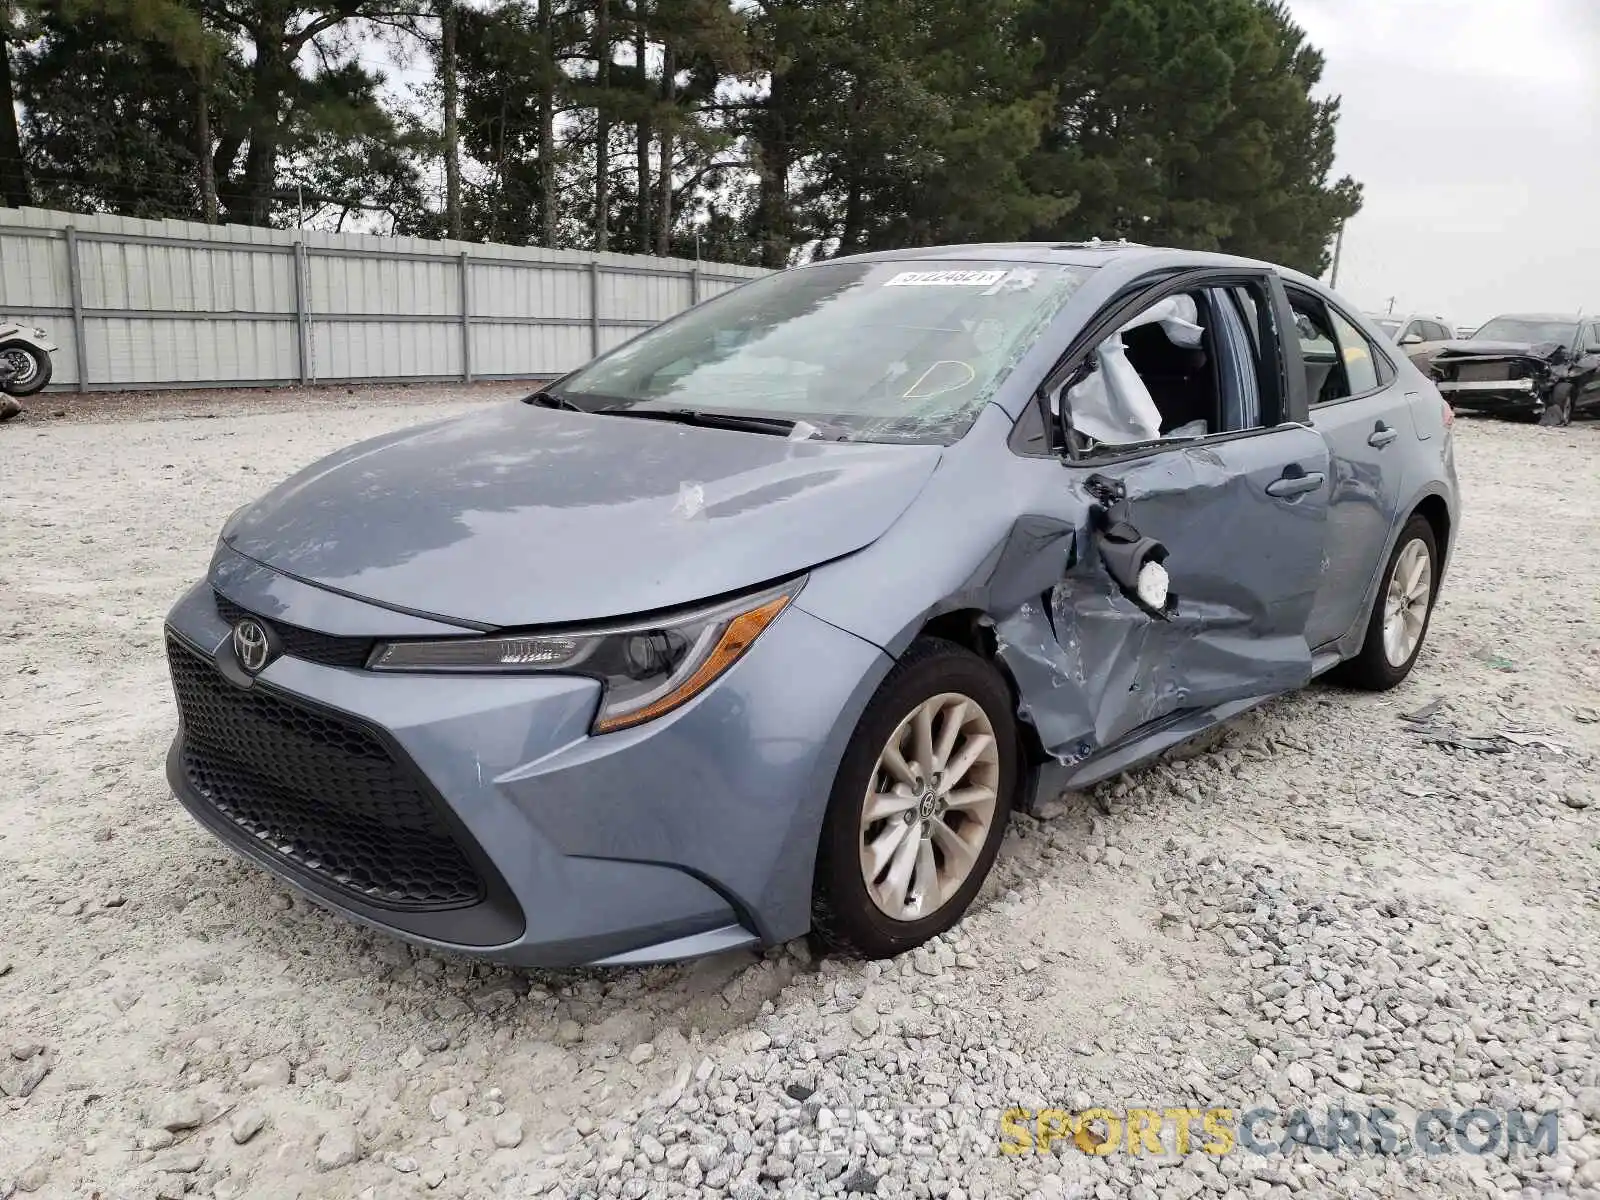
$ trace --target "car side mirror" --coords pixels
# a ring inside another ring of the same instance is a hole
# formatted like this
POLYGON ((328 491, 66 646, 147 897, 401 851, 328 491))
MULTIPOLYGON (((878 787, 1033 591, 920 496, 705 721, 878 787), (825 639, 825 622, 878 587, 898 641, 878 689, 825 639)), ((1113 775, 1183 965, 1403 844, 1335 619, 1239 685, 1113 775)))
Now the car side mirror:
POLYGON ((1421 344, 1425 339, 1418 333, 1413 332, 1407 334, 1401 338, 1399 345, 1406 346, 1421 344))

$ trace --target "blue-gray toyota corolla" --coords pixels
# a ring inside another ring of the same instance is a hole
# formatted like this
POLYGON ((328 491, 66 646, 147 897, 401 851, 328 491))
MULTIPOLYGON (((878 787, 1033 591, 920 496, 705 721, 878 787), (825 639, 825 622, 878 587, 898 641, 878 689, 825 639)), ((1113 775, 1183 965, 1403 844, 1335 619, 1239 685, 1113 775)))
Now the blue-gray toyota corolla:
POLYGON ((958 922, 992 867, 1010 812, 1048 793, 1101 780, 1323 673, 1359 688, 1387 688, 1406 677, 1419 653, 1458 525, 1450 411, 1430 382, 1351 306, 1310 278, 1260 262, 1188 252, 1094 243, 943 247, 843 258, 767 276, 686 311, 526 398, 375 438, 308 467, 226 521, 208 574, 169 613, 166 641, 181 724, 167 764, 175 794, 201 823, 237 851, 338 912, 420 943, 530 966, 658 962, 818 933, 833 946, 876 957, 909 949, 958 922))

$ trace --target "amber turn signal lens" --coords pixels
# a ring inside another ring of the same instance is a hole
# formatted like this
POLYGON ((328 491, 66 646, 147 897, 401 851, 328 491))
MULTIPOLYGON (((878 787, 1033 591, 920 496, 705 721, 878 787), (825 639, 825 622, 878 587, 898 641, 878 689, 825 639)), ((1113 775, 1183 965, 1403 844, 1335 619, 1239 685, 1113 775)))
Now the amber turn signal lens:
POLYGON ((760 606, 732 618, 704 662, 675 690, 644 707, 597 721, 593 728, 595 733, 611 732, 648 721, 681 705, 702 691, 737 661, 756 639, 788 605, 791 596, 780 595, 760 606))

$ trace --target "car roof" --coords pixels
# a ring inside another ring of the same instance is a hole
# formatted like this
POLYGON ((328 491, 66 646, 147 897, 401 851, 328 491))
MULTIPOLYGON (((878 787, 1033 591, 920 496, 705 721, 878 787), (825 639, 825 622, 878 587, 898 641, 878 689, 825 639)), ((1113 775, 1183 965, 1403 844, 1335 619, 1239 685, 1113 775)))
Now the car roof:
POLYGON ((1558 322, 1576 324, 1584 319, 1576 314, 1524 313, 1504 313, 1498 315, 1490 320, 1514 320, 1536 322, 1558 322))
MULTIPOLYGON (((841 262, 940 260, 987 260, 1102 267, 1114 262, 1119 265, 1178 266, 1228 266, 1275 267, 1271 263, 1224 254, 1145 245, 1121 241, 1096 241, 1083 242, 1035 242, 979 243, 927 246, 871 252, 822 261, 841 262)), ((1287 274, 1299 275, 1284 268, 1275 268, 1287 274)))

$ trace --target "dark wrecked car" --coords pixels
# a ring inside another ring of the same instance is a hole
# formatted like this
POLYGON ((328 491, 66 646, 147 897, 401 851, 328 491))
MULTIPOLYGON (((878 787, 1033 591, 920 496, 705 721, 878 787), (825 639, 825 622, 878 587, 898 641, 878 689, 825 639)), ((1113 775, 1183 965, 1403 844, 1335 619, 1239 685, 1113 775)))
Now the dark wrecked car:
POLYGON ((198 820, 240 853, 344 914, 419 942, 523 964, 636 963, 781 942, 815 929, 833 944, 878 957, 907 949, 956 923, 984 880, 1014 807, 1105 778, 1325 672, 1376 690, 1405 678, 1420 650, 1458 523, 1449 409, 1383 335, 1310 278, 1243 259, 1132 247, 1004 245, 921 250, 842 259, 771 275, 683 313, 528 398, 367 441, 305 470, 227 520, 209 572, 170 612, 166 640, 181 723, 167 763, 172 787, 198 820))
POLYGON ((1428 368, 1442 394, 1455 409, 1531 419, 1553 426, 1567 425, 1575 415, 1600 406, 1600 322, 1575 316, 1545 315, 1505 315, 1486 323, 1470 340, 1447 343, 1435 351, 1428 368))

